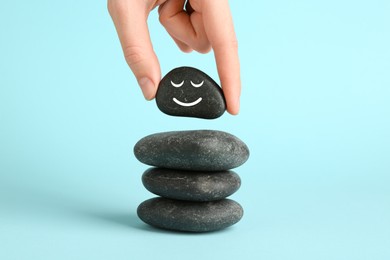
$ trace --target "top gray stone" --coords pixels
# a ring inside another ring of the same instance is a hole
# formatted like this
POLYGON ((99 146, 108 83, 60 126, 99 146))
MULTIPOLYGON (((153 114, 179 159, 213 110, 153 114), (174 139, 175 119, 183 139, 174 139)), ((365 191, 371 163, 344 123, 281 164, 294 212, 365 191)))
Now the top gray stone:
POLYGON ((197 69, 189 67, 179 67, 169 72, 160 82, 156 96, 156 102, 158 107, 163 113, 174 116, 194 117, 208 119, 214 119, 220 117, 226 109, 226 105, 224 96, 222 90, 219 86, 213 79, 203 72, 197 69))
POLYGON ((242 165, 249 158, 249 150, 245 143, 233 135, 222 131, 204 130, 197 130, 193 131, 176 131, 159 133, 150 135, 143 138, 137 142, 134 148, 134 153, 137 159, 143 163, 153 166, 181 170, 204 171, 219 171, 228 170, 242 165))

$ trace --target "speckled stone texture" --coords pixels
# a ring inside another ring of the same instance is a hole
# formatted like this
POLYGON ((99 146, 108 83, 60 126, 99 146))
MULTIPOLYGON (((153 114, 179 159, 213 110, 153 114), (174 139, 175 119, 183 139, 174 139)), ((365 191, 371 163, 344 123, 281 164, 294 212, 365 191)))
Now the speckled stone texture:
POLYGON ((179 67, 169 72, 160 82, 156 96, 156 102, 158 107, 163 113, 174 116, 194 117, 208 119, 214 119, 219 117, 226 111, 226 105, 224 96, 222 90, 219 86, 213 79, 203 72, 197 69, 189 67, 179 67))
POLYGON ((239 189, 241 182, 240 178, 234 171, 207 172, 187 171, 159 168, 151 168, 146 170, 142 177, 142 182, 146 189, 155 194, 166 198, 193 201, 211 201, 223 199, 231 195, 239 189))
POLYGON ((184 170, 201 171, 221 171, 235 168, 245 163, 249 156, 249 150, 245 143, 233 135, 222 131, 206 130, 196 130, 192 131, 176 131, 159 133, 150 135, 143 138, 137 142, 134 148, 134 154, 139 161, 145 164, 158 167, 184 170))
POLYGON ((243 217, 243 209, 237 202, 227 199, 209 202, 194 202, 168 199, 164 198, 154 198, 143 202, 138 206, 137 213, 140 219, 146 223, 159 228, 179 231, 194 232, 206 232, 219 230, 230 226, 238 222, 243 217))

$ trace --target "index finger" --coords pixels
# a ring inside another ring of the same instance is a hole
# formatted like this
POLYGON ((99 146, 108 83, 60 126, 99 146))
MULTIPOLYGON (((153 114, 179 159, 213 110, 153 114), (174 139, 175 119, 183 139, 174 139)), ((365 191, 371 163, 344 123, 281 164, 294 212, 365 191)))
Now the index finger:
POLYGON ((227 0, 203 0, 200 4, 201 12, 203 16, 206 33, 213 48, 217 66, 218 73, 220 78, 227 105, 227 109, 229 113, 234 115, 239 113, 240 102, 239 102, 241 90, 240 69, 238 53, 238 46, 232 18, 228 2, 227 0))

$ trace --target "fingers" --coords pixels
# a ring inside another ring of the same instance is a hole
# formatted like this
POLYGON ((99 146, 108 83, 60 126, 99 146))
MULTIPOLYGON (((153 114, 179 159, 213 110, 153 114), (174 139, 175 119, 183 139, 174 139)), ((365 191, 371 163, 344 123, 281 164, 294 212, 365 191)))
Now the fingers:
POLYGON ((159 5, 160 21, 182 51, 189 52, 193 49, 202 53, 208 52, 213 47, 219 76, 226 100, 228 113, 239 114, 239 101, 241 89, 240 76, 240 69, 238 55, 238 48, 231 15, 227 0, 191 0, 191 5, 187 2, 187 12, 183 10, 184 0, 112 0, 108 0, 108 8, 114 23, 123 49, 124 55, 139 84, 146 99, 154 99, 161 76, 160 67, 152 46, 147 25, 147 16, 154 7, 159 5))
POLYGON ((169 34, 179 48, 180 50, 186 53, 188 53, 192 52, 193 49, 189 46, 183 42, 177 39, 173 36, 170 34, 169 34))
POLYGON ((145 98, 149 100, 154 98, 161 75, 159 63, 152 46, 147 25, 147 17, 149 12, 154 6, 147 6, 149 1, 127 0, 108 0, 108 9, 116 28, 122 47, 126 61, 130 67, 136 78, 145 98))
POLYGON ((205 31, 214 51, 218 72, 220 78, 223 91, 226 99, 228 112, 234 115, 239 113, 240 102, 239 102, 241 90, 240 69, 238 53, 238 46, 230 10, 227 0, 201 0, 201 10, 203 17, 205 31))
POLYGON ((183 10, 185 0, 169 0, 162 4, 159 8, 160 21, 167 31, 177 43, 178 41, 182 43, 199 52, 204 53, 209 51, 211 47, 204 29, 202 16, 200 14, 194 13, 190 16, 187 12, 183 10))

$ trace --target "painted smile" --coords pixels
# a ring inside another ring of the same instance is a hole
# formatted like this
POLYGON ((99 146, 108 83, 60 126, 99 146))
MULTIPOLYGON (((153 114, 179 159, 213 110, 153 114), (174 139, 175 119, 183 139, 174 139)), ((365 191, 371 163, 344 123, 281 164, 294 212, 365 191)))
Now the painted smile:
POLYGON ((188 103, 182 102, 178 100, 175 98, 173 98, 173 101, 177 104, 181 106, 187 107, 194 106, 201 102, 202 100, 202 99, 200 96, 196 101, 188 103))

